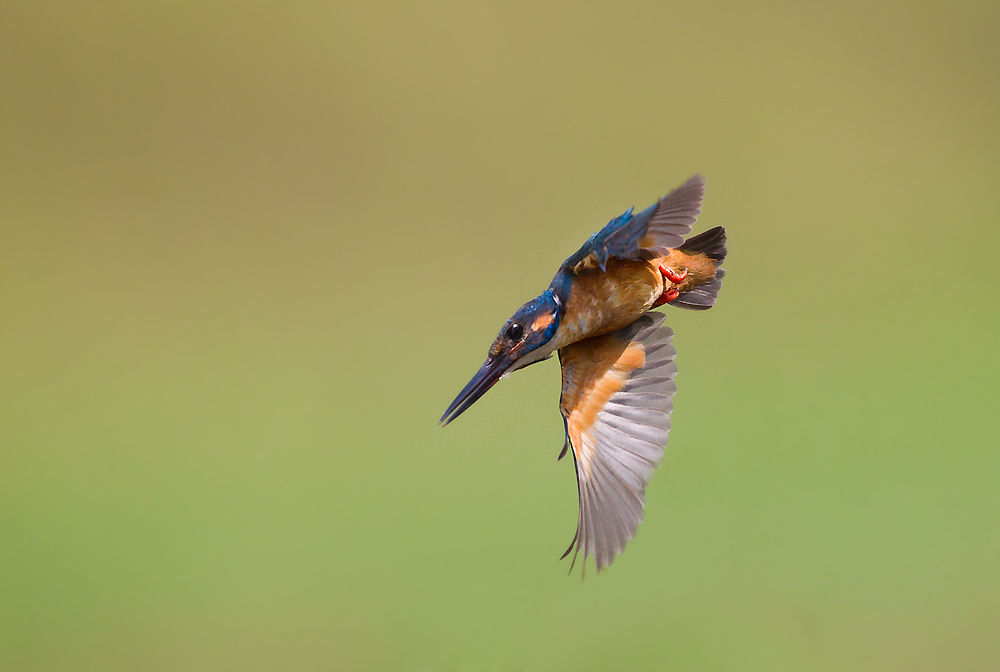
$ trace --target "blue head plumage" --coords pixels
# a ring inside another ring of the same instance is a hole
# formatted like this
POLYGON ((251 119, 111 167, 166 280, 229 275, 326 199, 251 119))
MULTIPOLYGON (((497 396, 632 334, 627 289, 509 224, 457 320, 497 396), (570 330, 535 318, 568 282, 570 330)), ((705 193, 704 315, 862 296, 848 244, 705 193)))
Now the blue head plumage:
POLYGON ((552 350, 543 348, 556 334, 562 314, 562 302, 551 289, 520 307, 502 328, 490 349, 486 361, 454 401, 442 417, 441 424, 446 424, 462 413, 495 384, 504 374, 545 358, 552 350))

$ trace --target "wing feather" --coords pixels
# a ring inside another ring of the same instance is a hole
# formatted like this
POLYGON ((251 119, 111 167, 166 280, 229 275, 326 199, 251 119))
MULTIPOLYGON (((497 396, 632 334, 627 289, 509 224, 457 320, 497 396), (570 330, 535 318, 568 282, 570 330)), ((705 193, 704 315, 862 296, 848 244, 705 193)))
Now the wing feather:
POLYGON ((627 517, 628 507, 624 501, 618 489, 616 480, 611 474, 611 470, 603 463, 598 462, 596 466, 596 477, 593 481, 595 489, 602 491, 604 505, 602 509, 604 516, 601 527, 606 532, 608 544, 606 548, 606 557, 613 557, 622 551, 627 543, 632 540, 628 535, 629 522, 627 517))
POLYGON ((662 324, 664 315, 649 312, 627 327, 611 334, 581 341, 559 351, 563 374, 562 411, 576 467, 580 508, 576 534, 564 557, 574 550, 574 560, 582 550, 584 563, 592 554, 598 571, 609 565, 634 537, 644 517, 645 489, 655 469, 662 461, 669 430, 676 374, 675 351, 671 343, 672 331, 662 324))
MULTIPOLYGON (((680 248, 685 238, 691 231, 700 213, 706 184, 704 175, 695 175, 662 199, 647 211, 651 211, 645 235, 641 241, 642 247, 658 256, 666 253, 670 249, 680 248)), ((637 218, 646 213, 641 213, 637 218)))

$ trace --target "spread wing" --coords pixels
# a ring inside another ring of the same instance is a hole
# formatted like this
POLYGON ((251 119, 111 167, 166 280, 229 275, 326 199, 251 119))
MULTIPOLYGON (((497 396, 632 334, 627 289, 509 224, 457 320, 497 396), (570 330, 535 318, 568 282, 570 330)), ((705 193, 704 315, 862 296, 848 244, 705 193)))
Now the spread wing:
POLYGON ((564 557, 575 549, 574 562, 581 549, 586 557, 593 554, 598 572, 615 558, 634 537, 644 515, 645 488, 655 468, 661 463, 669 429, 677 368, 671 328, 662 325, 664 314, 648 312, 630 325, 614 333, 581 341, 559 350, 563 382, 560 406, 566 425, 567 441, 572 448, 576 467, 580 507, 576 534, 564 557))
POLYGON ((592 237, 572 256, 564 262, 563 268, 576 272, 589 267, 600 267, 603 272, 609 257, 635 260, 648 259, 667 254, 667 250, 681 247, 685 236, 689 234, 700 212, 705 189, 705 178, 701 175, 695 175, 656 203, 640 213, 633 215, 632 209, 612 221, 592 237))

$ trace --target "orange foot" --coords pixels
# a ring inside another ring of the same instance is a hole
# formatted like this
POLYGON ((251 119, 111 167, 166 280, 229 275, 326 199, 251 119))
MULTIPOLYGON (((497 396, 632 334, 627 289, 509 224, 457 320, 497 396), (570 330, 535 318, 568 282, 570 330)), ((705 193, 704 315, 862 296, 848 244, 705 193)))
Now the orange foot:
POLYGON ((679 291, 675 288, 670 288, 662 294, 660 298, 654 303, 652 307, 657 307, 665 304, 676 299, 679 295, 679 291))
POLYGON ((673 284, 678 284, 684 281, 688 274, 687 269, 682 270, 679 274, 674 272, 671 268, 661 265, 659 268, 661 274, 673 284))
MULTIPOLYGON (((686 268, 679 273, 674 272, 671 268, 661 265, 659 269, 664 278, 674 285, 676 285, 684 281, 688 275, 686 268)), ((679 292, 674 286, 665 291, 661 296, 652 306, 657 307, 674 300, 679 296, 679 292)))

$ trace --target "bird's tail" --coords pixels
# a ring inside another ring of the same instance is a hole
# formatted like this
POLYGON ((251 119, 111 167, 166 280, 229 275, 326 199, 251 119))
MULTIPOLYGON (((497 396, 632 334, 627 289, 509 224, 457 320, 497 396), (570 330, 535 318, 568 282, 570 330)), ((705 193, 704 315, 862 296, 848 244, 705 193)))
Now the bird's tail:
POLYGON ((694 310, 706 310, 712 307, 715 303, 722 286, 722 281, 726 270, 720 267, 727 254, 726 244, 727 240, 725 229, 720 226, 708 230, 685 241, 679 250, 689 255, 700 254, 712 261, 716 267, 715 275, 707 281, 679 294, 669 305, 694 310))

